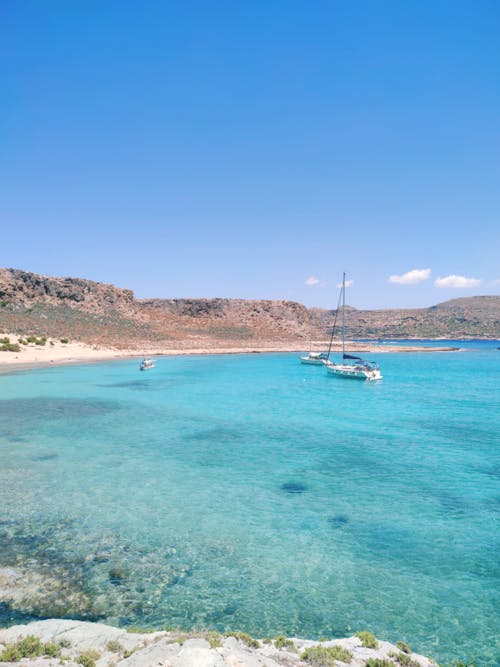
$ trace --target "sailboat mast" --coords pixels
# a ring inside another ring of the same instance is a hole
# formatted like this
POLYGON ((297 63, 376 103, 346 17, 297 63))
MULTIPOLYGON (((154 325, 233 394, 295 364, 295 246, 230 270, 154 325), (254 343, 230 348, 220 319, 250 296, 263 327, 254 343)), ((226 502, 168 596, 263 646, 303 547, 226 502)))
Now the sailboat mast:
POLYGON ((345 349, 345 276, 345 272, 343 272, 342 291, 342 360, 344 359, 345 349))

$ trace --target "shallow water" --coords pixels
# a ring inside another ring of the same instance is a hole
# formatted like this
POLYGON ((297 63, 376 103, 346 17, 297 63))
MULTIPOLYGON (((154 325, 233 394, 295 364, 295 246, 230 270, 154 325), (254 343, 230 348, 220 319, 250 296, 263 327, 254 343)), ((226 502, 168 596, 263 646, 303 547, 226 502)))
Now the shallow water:
MULTIPOLYGON (((168 625, 244 630, 258 636, 342 636, 366 628, 391 641, 405 640, 416 650, 444 661, 476 658, 478 665, 494 665, 498 659, 498 528, 500 460, 498 456, 500 351, 485 345, 458 353, 379 355, 385 380, 371 384, 328 377, 323 368, 300 365, 296 354, 161 358, 154 370, 140 374, 134 361, 39 370, 0 377, 0 565, 15 565, 63 578, 90 601, 86 607, 64 609, 66 614, 123 624, 157 627, 168 625)), ((0 624, 14 622, 24 610, 0 605, 0 624)), ((40 600, 29 607, 31 616, 52 615, 54 608, 40 600)))

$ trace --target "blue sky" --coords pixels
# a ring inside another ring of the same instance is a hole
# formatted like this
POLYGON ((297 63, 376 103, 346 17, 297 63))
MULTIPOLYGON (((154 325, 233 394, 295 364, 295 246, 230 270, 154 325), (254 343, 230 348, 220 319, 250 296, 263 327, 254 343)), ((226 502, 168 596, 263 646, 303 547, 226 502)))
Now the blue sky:
POLYGON ((133 289, 138 297, 226 297, 294 299, 313 306, 335 307, 342 270, 353 282, 347 299, 353 306, 376 308, 426 306, 460 296, 500 293, 500 5, 496 0, 342 1, 176 1, 3 0, 0 4, 0 264, 50 275, 85 277, 133 289))

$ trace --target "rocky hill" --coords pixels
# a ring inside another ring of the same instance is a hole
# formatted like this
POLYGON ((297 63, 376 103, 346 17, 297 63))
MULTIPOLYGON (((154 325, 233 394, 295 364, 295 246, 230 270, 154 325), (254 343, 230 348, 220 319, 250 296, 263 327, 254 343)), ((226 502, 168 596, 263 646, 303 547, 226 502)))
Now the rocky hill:
MULTIPOLYGON (((307 346, 311 331, 316 340, 326 339, 334 321, 335 311, 308 309, 299 303, 287 301, 223 299, 136 299, 132 291, 79 278, 60 278, 43 276, 16 269, 0 269, 0 331, 70 338, 94 344, 128 348, 139 345, 163 344, 179 348, 224 347, 229 345, 249 348, 263 343, 302 342, 307 346)), ((500 296, 484 296, 457 299, 423 309, 361 311, 353 308, 348 311, 348 337, 353 338, 424 338, 429 337, 464 338, 500 338, 500 296)))

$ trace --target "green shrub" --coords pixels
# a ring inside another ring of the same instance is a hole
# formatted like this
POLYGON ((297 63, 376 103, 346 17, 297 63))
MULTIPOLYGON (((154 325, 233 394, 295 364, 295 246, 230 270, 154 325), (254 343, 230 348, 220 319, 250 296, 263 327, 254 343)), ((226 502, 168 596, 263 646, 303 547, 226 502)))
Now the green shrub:
POLYGON ((239 640, 243 642, 248 646, 252 648, 257 648, 260 646, 259 642, 248 634, 243 632, 227 632, 226 635, 228 637, 234 637, 239 640))
POLYGON ((57 657, 60 653, 60 647, 58 644, 54 643, 48 643, 44 645, 44 655, 50 657, 57 657))
POLYGON ((401 651, 407 654, 409 654, 412 652, 410 646, 404 642, 402 641, 398 641, 396 644, 397 648, 401 651))
POLYGON ((412 659, 409 655, 405 653, 400 653, 392 652, 388 654, 388 656, 394 658, 397 663, 403 667, 420 667, 420 664, 416 661, 412 659))
POLYGON ((136 648, 131 648, 133 649, 128 649, 124 651, 123 656, 124 660, 125 659, 131 656, 136 650, 136 648))
POLYGON ((222 636, 219 632, 213 631, 209 631, 211 632, 206 633, 206 640, 209 642, 210 648, 217 648, 222 646, 222 636))
POLYGON ((365 662, 365 667, 394 667, 394 663, 390 660, 378 658, 370 658, 365 662))
POLYGON ((377 649, 378 647, 378 642, 375 636, 372 632, 366 631, 361 631, 356 633, 356 637, 360 639, 363 647, 377 649))
POLYGON ((76 658, 76 662, 84 667, 95 667, 96 661, 99 659, 100 655, 97 651, 93 650, 88 650, 76 658))
POLYGON ((37 339, 34 335, 28 335, 26 339, 28 343, 35 343, 37 339))
POLYGON ((285 636, 284 635, 280 635, 280 636, 275 637, 274 642, 275 647, 279 649, 285 648, 294 650, 295 649, 295 645, 293 641, 285 636))
POLYGON ((336 660, 346 663, 350 663, 352 659, 352 654, 350 651, 339 646, 323 647, 325 646, 316 646, 305 649, 301 655, 301 660, 309 663, 315 667, 335 667, 335 660, 336 660))
POLYGON ((21 345, 27 345, 28 343, 28 341, 26 339, 20 338, 19 337, 18 342, 21 345))
POLYGON ((66 344, 70 341, 66 338, 61 338, 60 341, 62 344, 66 344))
POLYGON ((59 645, 52 643, 43 644, 39 638, 34 636, 29 635, 16 643, 6 645, 5 649, 0 654, 0 662, 18 662, 24 658, 33 658, 42 656, 55 657, 59 655, 60 651, 59 645))
POLYGON ((106 649, 109 651, 113 652, 118 653, 122 652, 123 648, 123 647, 119 641, 115 640, 110 640, 106 645, 106 649))
POLYGON ((20 347, 18 343, 12 344, 14 343, 4 343, 0 344, 0 351, 20 352, 20 347))

